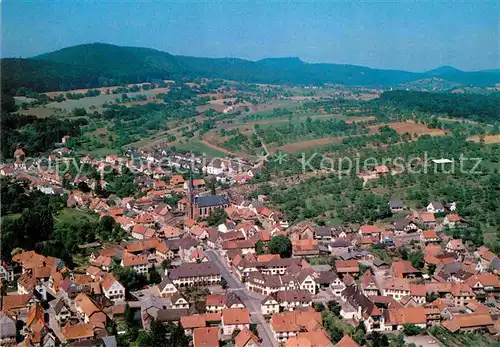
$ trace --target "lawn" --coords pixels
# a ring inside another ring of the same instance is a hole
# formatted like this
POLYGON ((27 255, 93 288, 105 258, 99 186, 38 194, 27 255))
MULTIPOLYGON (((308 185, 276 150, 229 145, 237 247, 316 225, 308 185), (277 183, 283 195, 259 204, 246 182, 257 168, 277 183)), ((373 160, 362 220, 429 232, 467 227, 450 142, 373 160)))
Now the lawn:
POLYGON ((69 223, 74 224, 75 220, 97 222, 98 220, 98 216, 87 211, 80 210, 77 208, 64 208, 58 215, 54 217, 56 223, 65 223, 65 222, 69 223))
POLYGON ((211 147, 204 143, 198 140, 191 140, 181 144, 175 144, 175 147, 182 150, 191 151, 194 153, 203 154, 203 153, 210 157, 221 157, 223 158, 228 156, 228 154, 224 152, 211 147))

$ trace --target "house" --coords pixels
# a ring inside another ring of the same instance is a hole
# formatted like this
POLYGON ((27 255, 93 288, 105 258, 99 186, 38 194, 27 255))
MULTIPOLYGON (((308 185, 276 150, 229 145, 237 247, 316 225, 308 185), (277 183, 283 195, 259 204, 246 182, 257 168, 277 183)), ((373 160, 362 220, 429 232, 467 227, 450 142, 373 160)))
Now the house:
POLYGON ((230 292, 225 295, 219 294, 211 294, 206 297, 205 302, 205 310, 208 312, 220 312, 227 308, 243 308, 245 307, 243 303, 235 293, 230 292))
POLYGON ((397 213, 403 211, 404 207, 404 204, 402 200, 398 198, 391 198, 388 204, 390 209, 392 213, 397 213))
POLYGON ((389 173, 390 172, 389 168, 385 165, 378 165, 377 167, 376 165, 374 170, 377 176, 377 177, 381 177, 389 173))
POLYGON ((0 170, 0 175, 3 176, 13 176, 14 174, 14 170, 10 167, 6 166, 1 169, 0 170))
POLYGON ((400 235, 406 233, 414 232, 418 231, 418 227, 411 219, 411 218, 406 217, 396 220, 394 223, 394 230, 396 235, 400 235))
POLYGON ((468 332, 475 331, 486 331, 495 325, 490 314, 475 314, 461 314, 457 315, 450 320, 442 322, 442 326, 449 331, 453 333, 460 331, 468 332))
POLYGON ((310 257, 319 255, 320 251, 320 249, 316 240, 302 239, 303 240, 298 239, 300 240, 292 240, 292 256, 295 257, 310 257))
POLYGON ((167 275, 165 275, 162 280, 157 286, 158 289, 161 297, 165 298, 166 297, 170 297, 179 292, 178 291, 178 290, 167 275))
POLYGON ((410 261, 400 260, 402 261, 397 261, 393 262, 389 270, 393 275, 393 276, 401 278, 410 278, 421 277, 421 272, 413 266, 411 262, 410 261))
POLYGON ((359 234, 362 236, 373 236, 380 237, 380 235, 384 230, 383 228, 373 225, 362 225, 359 230, 359 234))
POLYGON ((54 306, 54 310, 56 319, 58 322, 60 326, 64 326, 65 324, 71 316, 71 312, 68 306, 62 297, 56 303, 54 306))
POLYGON ((344 335, 342 339, 336 344, 332 347, 360 347, 350 336, 346 334, 347 335, 344 335))
POLYGON ((385 296, 392 296, 395 300, 400 301, 404 297, 411 295, 410 283, 406 279, 402 278, 390 278, 383 282, 382 294, 385 296))
POLYGON ((279 291, 274 294, 278 302, 280 307, 285 311, 292 311, 296 309, 303 309, 308 307, 312 305, 312 300, 311 293, 306 290, 287 290, 283 291, 279 291))
POLYGON ((2 311, 12 317, 15 317, 23 315, 27 313, 29 309, 30 304, 34 302, 34 297, 30 294, 15 294, 13 295, 6 295, 1 297, 2 311))
POLYGON ((420 235, 420 241, 425 244, 433 242, 440 242, 440 239, 435 230, 424 230, 420 235))
POLYGON ((452 239, 446 244, 445 249, 447 252, 459 254, 463 254, 466 250, 466 249, 461 239, 452 239))
POLYGON ((318 328, 317 332, 312 330, 316 328, 311 328, 311 331, 304 332, 300 332, 295 336, 289 338, 286 342, 286 347, 332 347, 334 346, 325 330, 320 327, 316 327, 318 328))
POLYGON ((431 228, 435 228, 436 226, 436 220, 433 212, 415 212, 414 215, 417 220, 421 223, 427 227, 431 228))
POLYGON ((427 212, 436 213, 440 213, 445 212, 445 210, 444 206, 441 202, 437 201, 431 201, 427 206, 426 208, 427 212))
POLYGON ((426 302, 426 296, 427 292, 426 285, 424 284, 417 284, 411 283, 410 286, 410 295, 413 300, 416 304, 425 304, 426 302))
POLYGON ((470 286, 475 293, 479 294, 492 293, 500 291, 500 279, 496 275, 488 273, 481 273, 483 274, 474 275, 467 279, 466 284, 470 286))
POLYGON ((401 307, 391 306, 386 310, 384 310, 384 326, 386 331, 393 331, 402 330, 405 325, 411 324, 423 329, 427 328, 427 322, 424 307, 401 307))
POLYGON ((88 295, 84 293, 80 293, 75 299, 75 307, 76 311, 81 318, 85 323, 90 323, 104 327, 107 320, 107 316, 99 307, 94 300, 91 299, 88 295))
POLYGON ((7 264, 6 262, 2 262, 0 265, 0 281, 4 281, 11 282, 14 280, 14 271, 12 266, 7 264))
POLYGON ((365 296, 373 296, 380 295, 380 291, 376 282, 375 277, 370 269, 369 269, 365 271, 365 273, 361 276, 360 281, 360 288, 362 292, 365 296))
POLYGON ((315 295, 316 293, 317 284, 316 279, 312 272, 306 269, 303 269, 297 273, 294 274, 295 279, 299 287, 299 289, 308 291, 311 295, 315 295))
POLYGON ((358 261, 353 259, 354 260, 336 260, 335 263, 335 268, 337 273, 343 275, 348 274, 352 275, 356 275, 358 274, 360 270, 358 261))
POLYGON ((109 299, 116 305, 125 302, 125 288, 113 275, 108 273, 105 276, 101 284, 102 290, 104 295, 109 299))
POLYGON ((497 257, 495 253, 493 252, 488 248, 484 246, 481 246, 474 254, 480 262, 483 268, 487 268, 491 266, 494 261, 497 257))
POLYGON ((197 328, 193 330, 193 347, 220 347, 219 338, 219 329, 216 327, 206 327, 204 328, 197 328))
POLYGON ((206 327, 207 324, 205 315, 196 314, 194 315, 180 317, 180 324, 185 331, 187 335, 192 335, 194 329, 198 328, 202 328, 206 327))
POLYGON ((173 295, 172 295, 171 299, 172 309, 188 309, 189 307, 189 303, 183 296, 180 292, 178 292, 173 295))
POLYGON ((122 257, 121 266, 124 267, 131 267, 136 273, 144 275, 147 274, 148 270, 150 266, 148 259, 146 256, 141 256, 135 255, 126 251, 124 251, 122 257))
POLYGON ((61 330, 61 334, 66 340, 66 342, 81 341, 89 340, 94 338, 96 334, 94 330, 94 325, 90 323, 81 323, 73 325, 67 324, 61 330))
POLYGON ((280 307, 279 303, 277 299, 273 294, 269 295, 261 301, 261 311, 263 315, 271 315, 277 313, 279 313, 280 309, 280 307))
POLYGON ((339 278, 335 272, 331 271, 321 271, 319 275, 315 280, 317 284, 320 288, 330 288, 336 297, 340 297, 342 292, 346 287, 343 281, 339 278))
POLYGON ((135 224, 132 228, 131 232, 131 236, 136 239, 140 240, 152 238, 155 234, 155 230, 144 225, 140 224, 135 224))
POLYGON ((179 239, 182 235, 183 233, 181 229, 173 226, 169 226, 167 225, 160 229, 160 235, 164 237, 166 239, 179 239))
POLYGON ((297 336, 299 332, 308 331, 309 327, 313 328, 322 326, 322 319, 321 312, 307 311, 291 311, 275 314, 271 317, 270 326, 273 333, 277 341, 281 343, 286 341, 291 337, 297 336))
POLYGON ((249 329, 245 328, 240 331, 240 333, 235 337, 234 341, 235 343, 235 347, 260 347, 261 345, 257 336, 254 335, 249 329))
POLYGON ((330 243, 329 242, 328 249, 331 255, 337 257, 348 252, 349 252, 349 248, 351 247, 351 243, 350 241, 346 239, 339 238, 334 241, 330 243))
POLYGON ((467 284, 461 283, 453 283, 450 290, 452 299, 454 304, 457 306, 464 306, 468 304, 469 302, 475 298, 475 295, 472 290, 467 284))
POLYGON ((332 228, 328 227, 321 226, 314 228, 314 239, 318 241, 326 242, 330 242, 332 239, 333 232, 332 228))
POLYGON ((457 214, 449 214, 447 215, 446 215, 442 223, 443 226, 446 226, 450 228, 451 229, 458 228, 462 226, 462 222, 463 222, 462 218, 457 214))
POLYGON ((174 285, 184 287, 184 286, 201 285, 212 285, 220 282, 221 276, 219 268, 213 262, 204 262, 200 263, 183 263, 178 267, 170 270, 169 276, 174 285))
POLYGON ((222 329, 224 335, 231 335, 235 329, 241 330, 245 328, 250 329, 250 317, 249 312, 247 308, 229 308, 222 311, 222 329))

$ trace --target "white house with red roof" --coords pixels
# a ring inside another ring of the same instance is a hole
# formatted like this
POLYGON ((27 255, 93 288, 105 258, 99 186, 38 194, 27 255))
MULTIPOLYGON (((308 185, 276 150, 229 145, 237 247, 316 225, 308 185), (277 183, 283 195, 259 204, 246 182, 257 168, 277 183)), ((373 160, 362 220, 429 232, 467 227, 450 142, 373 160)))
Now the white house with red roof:
POLYGON ((111 274, 106 274, 103 281, 101 283, 103 294, 115 304, 123 303, 125 300, 125 287, 111 274))

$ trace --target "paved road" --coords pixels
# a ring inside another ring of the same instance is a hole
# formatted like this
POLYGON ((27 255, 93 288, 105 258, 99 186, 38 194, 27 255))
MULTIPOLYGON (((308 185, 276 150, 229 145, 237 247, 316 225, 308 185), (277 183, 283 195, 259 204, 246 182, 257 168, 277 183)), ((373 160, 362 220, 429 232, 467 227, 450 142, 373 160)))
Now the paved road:
POLYGON ((229 291, 236 292, 245 305, 249 309, 251 322, 257 324, 260 338, 262 338, 262 347, 274 347, 278 345, 271 330, 269 325, 262 314, 261 311, 260 299, 255 297, 252 293, 250 293, 239 279, 232 275, 227 264, 223 261, 221 256, 217 251, 210 249, 206 249, 205 253, 210 261, 214 262, 219 267, 222 276, 227 282, 229 291))

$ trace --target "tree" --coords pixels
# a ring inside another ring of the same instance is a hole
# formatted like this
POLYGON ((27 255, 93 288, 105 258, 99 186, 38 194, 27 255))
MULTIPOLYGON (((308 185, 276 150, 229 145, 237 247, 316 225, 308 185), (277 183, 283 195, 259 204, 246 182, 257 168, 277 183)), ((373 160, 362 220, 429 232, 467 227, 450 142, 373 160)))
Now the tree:
POLYGON ((415 251, 417 252, 413 252, 408 255, 408 260, 410 260, 413 266, 418 269, 422 269, 423 268, 425 264, 424 259, 424 255, 422 251, 415 251))
POLYGON ((139 332, 139 333, 135 342, 137 346, 142 347, 148 347, 153 346, 152 338, 151 335, 144 331, 139 332))
POLYGON ((135 316, 134 312, 127 303, 125 307, 124 318, 124 319, 128 329, 129 328, 136 325, 135 316))
POLYGON ((314 302, 313 307, 316 312, 323 312, 325 309, 325 307, 323 303, 315 303, 314 302))
POLYGON ((341 307, 338 302, 337 302, 333 300, 329 300, 327 304, 329 310, 337 316, 340 316, 341 307))
POLYGON ((371 342, 372 347, 384 347, 389 345, 388 337, 384 334, 380 334, 379 332, 375 331, 368 336, 369 341, 370 339, 372 343, 371 342))
POLYGON ((221 285, 223 289, 227 289, 228 285, 228 284, 225 278, 223 277, 222 277, 220 282, 220 286, 221 285))
POLYGON ((159 284, 161 281, 161 276, 158 272, 155 266, 152 266, 149 271, 149 283, 152 284, 159 284))
POLYGON ((216 208, 210 215, 207 219, 208 224, 211 226, 217 226, 226 222, 227 216, 226 212, 221 208, 216 208))
POLYGON ((257 328, 257 324, 253 323, 251 323, 250 326, 250 331, 257 337, 259 337, 259 333, 257 328))
POLYGON ((291 242, 287 236, 283 235, 280 235, 273 237, 269 243, 269 250, 271 254, 279 254, 281 258, 287 258, 291 257, 292 253, 292 247, 291 242))
POLYGON ((421 328, 413 324, 404 324, 403 327, 403 333, 408 336, 412 336, 420 334, 422 330, 421 328))
POLYGON ((105 232, 110 233, 113 229, 115 225, 115 221, 113 217, 109 216, 103 216, 100 221, 99 223, 99 227, 105 232))
POLYGON ((428 273, 431 277, 433 275, 436 269, 436 265, 434 264, 429 264, 428 267, 428 273))
POLYGON ((435 301, 439 297, 438 293, 434 292, 430 292, 432 293, 426 293, 426 302, 430 303, 431 302, 435 301))
POLYGON ((163 346, 167 335, 167 330, 165 326, 160 322, 156 320, 153 320, 150 325, 151 344, 148 346, 163 346))
POLYGON ((172 323, 168 323, 170 324, 167 327, 167 333, 170 337, 169 341, 170 339, 169 347, 188 347, 189 345, 189 340, 185 334, 185 332, 184 327, 183 329, 180 323, 176 325, 172 323))
POLYGON ((263 242, 259 240, 256 244, 255 249, 256 247, 256 254, 259 255, 265 254, 264 244, 263 242))
POLYGON ((161 266, 163 270, 168 269, 172 268, 171 267, 171 260, 169 259, 164 259, 161 264, 161 266))

